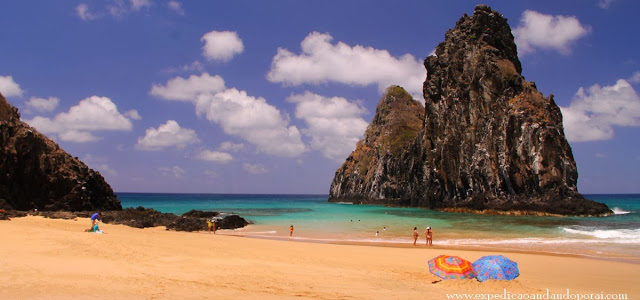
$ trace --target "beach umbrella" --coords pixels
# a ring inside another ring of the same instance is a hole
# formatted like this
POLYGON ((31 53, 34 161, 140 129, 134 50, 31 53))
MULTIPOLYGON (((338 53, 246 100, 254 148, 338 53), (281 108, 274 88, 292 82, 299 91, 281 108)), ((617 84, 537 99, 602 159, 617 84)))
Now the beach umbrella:
POLYGON ((517 263, 501 255, 494 255, 490 256, 483 256, 472 264, 473 269, 476 274, 477 280, 482 282, 488 279, 507 280, 512 280, 519 276, 519 272, 517 263))
POLYGON ((474 278, 475 275, 472 267, 471 262, 456 256, 440 255, 428 261, 429 271, 435 275, 443 279, 469 279, 474 278))

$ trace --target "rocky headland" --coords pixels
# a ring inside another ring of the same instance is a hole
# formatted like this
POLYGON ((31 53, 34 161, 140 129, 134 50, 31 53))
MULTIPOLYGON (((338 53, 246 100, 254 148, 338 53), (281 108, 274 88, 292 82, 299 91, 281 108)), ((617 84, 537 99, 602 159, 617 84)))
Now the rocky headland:
POLYGON ((530 214, 599 215, 612 213, 606 205, 585 199, 577 190, 578 171, 569 144, 565 138, 560 110, 550 94, 547 98, 538 91, 535 84, 524 79, 513 36, 506 19, 499 13, 484 5, 478 5, 472 16, 463 15, 453 28, 446 32, 445 39, 424 62, 428 74, 423 86, 425 106, 421 106, 399 87, 390 87, 380 101, 374 119, 354 151, 337 171, 331 185, 329 201, 343 201, 403 206, 425 207, 450 211, 530 214))
POLYGON ((120 202, 107 182, 103 178, 100 173, 91 169, 77 158, 69 154, 59 147, 57 143, 43 135, 21 120, 17 109, 8 103, 4 97, 0 94, 0 209, 31 210, 31 209, 80 211, 85 210, 118 210, 122 208, 120 202))
POLYGON ((180 216, 169 213, 162 213, 155 210, 141 207, 124 209, 111 188, 100 173, 91 169, 77 158, 64 151, 56 143, 22 121, 17 109, 8 103, 0 93, 0 220, 9 220, 14 217, 22 217, 32 213, 49 218, 73 219, 79 217, 88 217, 96 211, 102 211, 104 223, 122 224, 138 228, 165 226, 168 230, 187 231, 207 230, 205 219, 212 218, 217 219, 217 229, 234 229, 246 226, 250 223, 238 215, 215 212, 192 211, 180 216))

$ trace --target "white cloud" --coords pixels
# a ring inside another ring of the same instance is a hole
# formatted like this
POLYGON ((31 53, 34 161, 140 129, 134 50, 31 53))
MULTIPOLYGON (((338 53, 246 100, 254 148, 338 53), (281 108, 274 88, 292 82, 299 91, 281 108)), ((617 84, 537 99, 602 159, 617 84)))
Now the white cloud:
POLYGON ((224 152, 215 151, 207 150, 202 150, 196 157, 197 159, 202 160, 208 161, 216 163, 226 163, 232 161, 233 159, 232 155, 228 153, 224 152))
POLYGON ((37 116, 30 120, 24 120, 44 134, 56 134, 63 141, 77 142, 81 143, 95 141, 100 139, 92 134, 93 131, 129 131, 133 128, 130 120, 119 112, 116 105, 107 97, 92 96, 82 100, 76 105, 71 107, 68 112, 59 113, 54 118, 49 118, 37 116))
POLYGON ((244 163, 243 165, 243 169, 249 173, 252 174, 256 175, 257 174, 263 174, 268 172, 268 171, 264 165, 260 164, 256 164, 244 163))
POLYGON ((243 42, 239 37, 236 32, 228 31, 210 31, 202 36, 201 41, 204 41, 203 52, 203 56, 209 60, 227 62, 234 56, 243 52, 244 48, 243 42))
POLYGON ((611 139, 614 135, 614 126, 640 126, 640 98, 631 85, 625 79, 619 79, 614 86, 606 86, 602 87, 597 84, 592 86, 587 89, 581 87, 576 94, 569 107, 561 107, 565 132, 568 140, 576 142, 589 141, 606 140, 611 139))
POLYGON ((523 14, 518 27, 513 30, 513 32, 520 56, 535 52, 535 49, 556 50, 565 55, 569 54, 571 51, 570 47, 572 43, 590 32, 590 27, 582 24, 575 16, 549 15, 530 10, 526 10, 523 14))
POLYGON ((184 16, 185 14, 185 12, 183 8, 182 7, 182 3, 177 1, 169 1, 168 4, 167 4, 170 9, 179 15, 184 16))
POLYGON ((615 0, 601 0, 598 2, 598 6, 603 9, 608 9, 610 6, 615 0))
POLYGON ((131 8, 133 11, 137 11, 143 8, 147 8, 151 6, 151 2, 148 0, 131 0, 131 8))
POLYGON ((309 92, 302 94, 296 94, 288 97, 288 101, 296 104, 296 109, 295 116, 305 121, 308 127, 301 132, 311 137, 311 147, 322 152, 325 157, 337 161, 343 161, 353 150, 356 144, 361 138, 365 131, 368 124, 361 116, 366 113, 366 109, 358 104, 341 97, 325 97, 309 92))
POLYGON ((137 110, 133 109, 124 113, 123 115, 128 117, 133 120, 139 120, 143 118, 139 115, 139 114, 137 110))
POLYGON ((55 97, 50 97, 46 99, 44 98, 31 97, 26 103, 27 110, 30 112, 33 111, 42 113, 51 112, 57 107, 59 103, 59 99, 55 97))
POLYGON ((236 152, 241 150, 244 149, 244 144, 240 143, 233 143, 229 141, 224 141, 226 142, 221 143, 218 149, 222 151, 227 151, 236 152))
POLYGON ((82 4, 77 5, 75 9, 77 16, 81 19, 85 21, 93 20, 97 18, 97 16, 90 12, 89 9, 88 5, 84 3, 80 3, 82 4))
POLYGON ((302 143, 300 133, 296 127, 288 125, 289 121, 275 106, 268 104, 264 98, 249 96, 246 92, 232 88, 225 88, 223 79, 219 76, 210 76, 207 72, 199 76, 191 76, 187 79, 176 77, 167 81, 166 85, 154 85, 151 90, 151 94, 165 99, 189 101, 193 102, 196 107, 196 113, 207 118, 210 122, 220 125, 227 134, 238 136, 257 146, 258 150, 265 153, 281 156, 296 156, 306 151, 306 146, 302 143))
POLYGON ((636 71, 631 77, 626 80, 630 83, 632 83, 636 84, 640 83, 640 71, 636 71))
POLYGON ((181 178, 186 174, 185 170, 178 166, 174 166, 170 168, 168 167, 159 167, 158 170, 162 175, 167 176, 172 176, 176 178, 181 178))
POLYGON ((150 94, 164 99, 171 100, 193 101, 199 94, 213 93, 222 92, 225 88, 225 84, 223 78, 217 75, 212 76, 207 73, 203 73, 199 76, 193 74, 186 79, 181 77, 176 77, 167 81, 166 85, 158 85, 154 84, 150 90, 150 94))
POLYGON ((289 157, 298 155, 306 151, 306 146, 302 143, 300 133, 295 126, 288 126, 288 120, 284 118, 276 107, 268 104, 264 98, 249 96, 245 91, 241 91, 234 88, 231 88, 216 94, 201 94, 196 101, 196 111, 199 115, 203 115, 210 121, 220 125, 227 134, 238 136, 257 146, 259 151, 274 155, 289 157))
POLYGON ((318 84, 332 82, 362 86, 377 84, 379 91, 384 91, 389 85, 398 85, 402 86, 413 95, 422 95, 422 83, 426 77, 426 71, 422 64, 414 56, 407 54, 396 58, 387 51, 358 45, 350 46, 343 42, 331 44, 332 36, 326 33, 312 32, 301 42, 302 53, 297 55, 286 49, 279 48, 272 61, 271 69, 266 76, 269 81, 293 85, 310 84, 318 84))
POLYGON ((157 129, 152 127, 147 129, 144 137, 140 137, 134 147, 139 150, 150 151, 157 151, 166 148, 174 147, 178 149, 182 149, 187 145, 199 142, 199 140, 194 130, 185 128, 181 128, 179 124, 174 120, 169 120, 164 124, 160 125, 157 129))
POLYGON ((126 14, 139 11, 143 9, 143 8, 147 8, 151 7, 152 3, 148 0, 131 0, 127 1, 123 0, 110 0, 111 4, 107 6, 107 10, 110 15, 114 17, 121 17, 126 14))
POLYGON ((1 76, 0 74, 0 93, 1 93, 6 97, 22 96, 23 92, 19 85, 13 80, 12 76, 1 76))

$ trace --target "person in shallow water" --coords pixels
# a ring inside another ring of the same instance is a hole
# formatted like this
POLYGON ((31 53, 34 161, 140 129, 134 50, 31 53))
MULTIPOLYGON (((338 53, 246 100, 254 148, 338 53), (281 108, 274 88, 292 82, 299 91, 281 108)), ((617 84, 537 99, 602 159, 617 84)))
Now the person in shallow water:
POLYGON ((290 239, 292 237, 294 229, 294 226, 292 225, 291 224, 289 229, 290 233, 290 239))
POLYGON ((414 241, 413 244, 415 246, 417 241, 418 235, 419 235, 417 229, 417 227, 414 227, 413 234, 414 241))
POLYGON ((427 227, 425 233, 426 241, 426 245, 431 246, 432 246, 432 237, 433 233, 431 227, 427 227))

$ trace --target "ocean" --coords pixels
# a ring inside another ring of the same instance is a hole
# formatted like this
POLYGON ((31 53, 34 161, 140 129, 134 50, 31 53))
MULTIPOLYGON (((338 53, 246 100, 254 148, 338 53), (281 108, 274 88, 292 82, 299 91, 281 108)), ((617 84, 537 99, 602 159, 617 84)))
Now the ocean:
POLYGON ((418 208, 388 207, 377 205, 353 205, 349 203, 328 203, 326 195, 266 195, 117 193, 124 208, 141 206, 175 214, 181 214, 192 209, 217 211, 238 214, 254 223, 241 229, 223 231, 222 233, 260 238, 287 239, 289 226, 295 225, 294 239, 304 241, 334 243, 358 243, 401 246, 413 244, 412 233, 415 226, 420 233, 419 245, 424 245, 424 230, 429 225, 434 231, 434 247, 538 252, 586 256, 640 263, 640 194, 616 195, 584 195, 589 199, 607 204, 616 214, 604 217, 564 217, 506 216, 448 213, 418 208))

